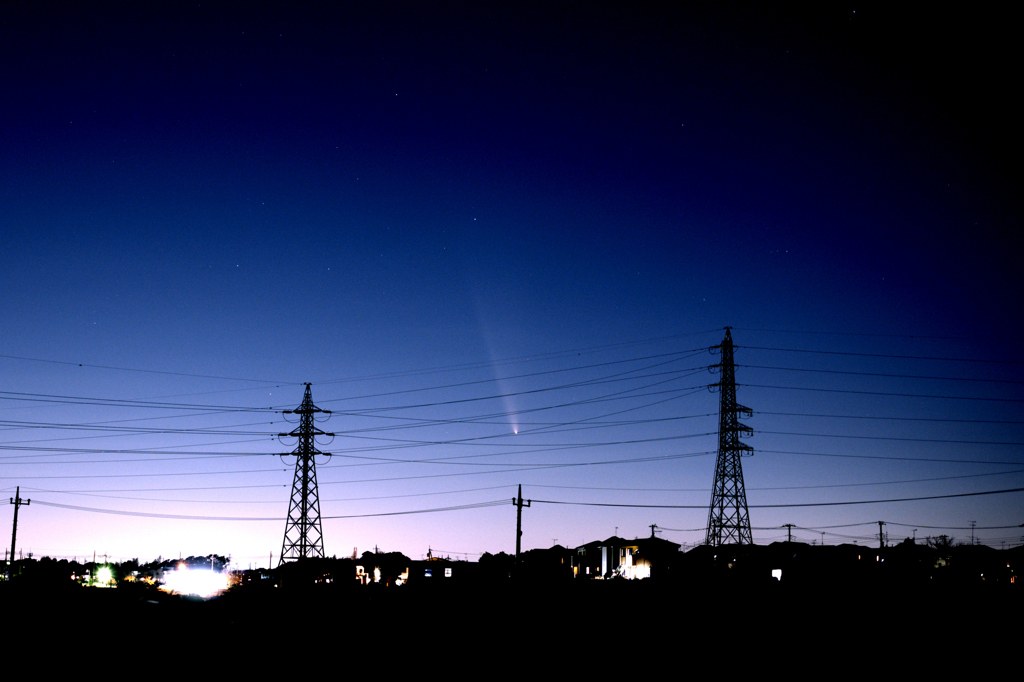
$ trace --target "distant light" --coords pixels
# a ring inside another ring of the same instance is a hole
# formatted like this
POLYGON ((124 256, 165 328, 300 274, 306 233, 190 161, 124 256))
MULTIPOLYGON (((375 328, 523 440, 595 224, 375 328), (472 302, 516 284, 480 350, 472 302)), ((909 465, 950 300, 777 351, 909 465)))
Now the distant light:
POLYGON ((100 585, 110 585, 113 581, 113 575, 111 569, 108 567, 102 567, 97 570, 96 578, 100 585))
POLYGON ((217 573, 207 569, 190 570, 180 563, 178 569, 165 575, 163 589, 169 592, 187 595, 194 595, 204 598, 209 598, 225 590, 228 586, 228 576, 224 573, 217 573))
POLYGON ((773 569, 771 572, 772 577, 777 580, 781 582, 782 570, 780 569, 773 569))

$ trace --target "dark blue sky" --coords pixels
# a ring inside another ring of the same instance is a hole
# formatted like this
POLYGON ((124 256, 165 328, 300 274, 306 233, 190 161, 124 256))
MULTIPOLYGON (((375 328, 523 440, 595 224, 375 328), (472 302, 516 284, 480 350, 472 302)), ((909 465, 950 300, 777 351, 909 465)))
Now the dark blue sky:
MULTIPOLYGON (((1020 146, 1010 94, 1009 30, 982 17, 935 17, 840 9, 813 13, 588 5, 320 8, 244 3, 140 8, 129 3, 72 9, 25 4, 0 14, 0 125, 4 129, 0 188, 5 332, 3 338, 5 489, 20 485, 39 501, 139 514, 284 518, 291 470, 273 456, 281 415, 259 409, 295 407, 307 380, 337 433, 367 428, 324 447, 338 454, 320 474, 325 517, 454 506, 511 497, 515 483, 535 499, 672 505, 707 504, 713 466, 716 395, 684 391, 714 379, 681 371, 716 361, 685 352, 719 343, 726 324, 737 328, 739 401, 755 409, 755 456, 746 463, 752 506, 833 499, 870 500, 1020 487, 1020 454, 1020 175, 1012 170, 1020 146), (101 431, 96 423, 156 416, 153 408, 16 401, 31 394, 183 403, 172 419, 140 422, 167 433, 101 431), (468 455, 503 471, 481 474, 468 465, 357 462, 367 438, 403 438, 405 460, 468 455), (510 429, 542 428, 526 445, 541 452, 495 457, 510 429), (670 381, 662 395, 651 378, 580 386, 621 369, 670 381), (505 469, 653 457, 680 459, 515 472, 505 469), (825 458, 823 454, 967 460, 976 464, 825 458), (838 350, 866 355, 797 354, 751 347, 838 350), (196 416, 198 404, 244 409, 248 412, 196 416), (173 461, 141 451, 162 447, 193 454, 173 461), (381 412, 421 422, 397 433, 381 412), (579 431, 580 421, 632 420, 579 431), (770 490, 793 482, 822 489, 770 490)), ((103 514, 42 505, 25 513, 23 539, 38 553, 65 555, 100 550, 119 555, 231 552, 244 563, 279 550, 283 521, 189 521, 103 514)), ((325 521, 328 554, 376 545, 417 556, 432 547, 466 553, 511 549, 510 508, 325 521)), ((1017 495, 814 510, 751 510, 756 540, 771 541, 781 523, 906 522, 961 536, 968 519, 987 527, 1016 524, 1017 495)), ((537 506, 529 512, 527 547, 644 533, 656 521, 679 543, 701 540, 706 511, 537 506)), ((993 529, 986 538, 1017 542, 1011 531, 993 529)))

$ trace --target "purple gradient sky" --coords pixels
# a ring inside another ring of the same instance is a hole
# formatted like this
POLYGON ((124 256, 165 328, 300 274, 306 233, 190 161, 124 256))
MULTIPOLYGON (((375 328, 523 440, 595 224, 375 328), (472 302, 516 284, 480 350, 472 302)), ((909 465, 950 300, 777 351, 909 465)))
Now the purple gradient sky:
MULTIPOLYGON (((319 474, 327 554, 369 549, 476 554, 514 549, 513 506, 417 515, 338 518, 511 499, 519 482, 530 499, 704 507, 713 474, 717 403, 706 350, 734 326, 739 401, 752 408, 755 456, 744 461, 750 505, 944 495, 1022 487, 1020 177, 1008 169, 1020 146, 1006 87, 1008 30, 973 17, 934 18, 837 10, 810 15, 545 4, 544 9, 432 8, 301 9, 238 3, 141 9, 131 4, 6 9, 0 27, 3 146, 0 271, 6 324, 0 340, 2 487, 34 500, 20 515, 19 546, 38 555, 141 557, 230 553, 241 567, 279 553, 292 471, 273 435, 288 429, 279 410, 297 407, 307 380, 318 405, 336 412, 323 428, 339 433, 319 474), (270 521, 183 520, 138 514, 263 518, 270 521), (121 400, 183 404, 175 409, 109 404, 121 400), (37 399, 41 394, 101 400, 91 405, 37 399), (118 515, 47 506, 43 502, 130 513, 118 515), (764 348, 872 354, 827 355, 764 348)), ((964 538, 973 519, 994 545, 1019 543, 1021 493, 843 507, 750 509, 758 543, 784 537, 784 522, 826 531, 825 542, 870 542, 877 526, 823 527, 889 520, 890 539, 945 533, 964 538)), ((525 548, 647 534, 653 522, 680 544, 701 541, 707 509, 633 509, 537 504, 524 513, 525 548)))

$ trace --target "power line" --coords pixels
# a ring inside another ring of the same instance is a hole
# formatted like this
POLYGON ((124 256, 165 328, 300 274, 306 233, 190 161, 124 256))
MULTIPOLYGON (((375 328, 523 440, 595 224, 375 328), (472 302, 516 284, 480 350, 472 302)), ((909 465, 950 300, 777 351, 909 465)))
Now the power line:
POLYGON ((860 376, 886 378, 915 379, 927 380, 956 381, 984 383, 1024 384, 1024 380, 953 377, 947 377, 869 372, 861 372, 807 368, 798 368, 756 365, 737 365, 742 368, 815 373, 837 375, 860 376))
POLYGON ((876 391, 868 391, 844 389, 832 389, 809 387, 803 387, 751 384, 738 384, 738 386, 754 388, 763 388, 781 390, 806 391, 831 393, 865 395, 872 395, 894 397, 923 398, 957 400, 995 402, 1022 403, 1024 399, 1018 398, 999 398, 945 395, 901 393, 876 391))
MULTIPOLYGON (((192 515, 140 512, 88 507, 41 501, 33 499, 34 503, 50 507, 86 512, 135 517, 199 521, 230 521, 259 522, 267 521, 278 522, 284 521, 284 517, 247 517, 192 515)), ((350 515, 320 516, 324 519, 341 519, 378 517, 435 513, 451 511, 459 511, 509 505, 508 500, 500 500, 436 508, 350 515)))
POLYGON ((42 488, 32 488, 33 492, 57 494, 66 494, 89 495, 107 492, 170 492, 193 491, 226 490, 269 488, 278 488, 287 486, 283 484, 255 484, 220 486, 206 486, 163 488, 106 489, 80 490, 73 491, 42 488))
MULTIPOLYGON (((624 377, 620 374, 601 377, 548 387, 465 398, 451 399, 440 401, 354 410, 336 411, 337 413, 352 416, 367 416, 379 413, 478 402, 545 393, 610 383, 615 383, 672 374, 677 375, 663 381, 625 390, 612 394, 630 393, 673 381, 701 372, 705 368, 686 368, 647 375, 624 377)), ((592 402, 593 398, 574 402, 573 404, 592 402)), ((698 386, 679 390, 701 389, 705 386, 698 386)), ((632 370, 631 373, 640 370, 632 370)))
POLYGON ((846 434, 835 434, 813 433, 759 430, 759 433, 774 435, 781 435, 822 438, 842 438, 864 440, 896 441, 959 444, 982 445, 1015 446, 1023 446, 1024 442, 1018 441, 985 441, 950 439, 915 438, 891 436, 881 436, 846 434))
MULTIPOLYGON (((250 500, 198 499, 181 498, 177 499, 152 497, 117 495, 106 495, 88 491, 70 491, 36 489, 32 492, 39 492, 123 500, 199 504, 239 504, 243 505, 262 504, 280 505, 280 499, 254 501, 250 500)), ((500 489, 515 488, 511 483, 507 485, 489 486, 466 489, 403 494, 337 498, 325 499, 324 502, 340 502, 373 501, 444 495, 451 495, 500 489)), ((271 485, 224 486, 217 487, 166 489, 172 491, 210 490, 215 489, 222 490, 227 489, 284 488, 287 484, 273 484, 271 485)), ((130 490, 122 492, 134 492, 130 490)), ((165 489, 156 489, 161 491, 165 489)))
POLYGON ((1024 421, 1014 420, 953 419, 941 418, 886 416, 826 414, 802 413, 766 411, 758 410, 753 413, 757 415, 791 416, 802 417, 848 419, 889 421, 897 421, 941 423, 988 424, 1011 425, 1024 425, 1024 421))
MULTIPOLYGON (((733 328, 742 331, 812 335, 844 336, 853 337, 884 338, 894 338, 918 340, 923 339, 948 340, 975 341, 982 341, 983 339, 977 337, 924 335, 910 334, 886 334, 855 332, 822 331, 802 330, 770 329, 735 327, 733 328)), ((1009 337, 1001 336, 1001 338, 1022 338, 1020 337, 1009 337)))
POLYGON ((0 391, 0 399, 22 401, 95 406, 118 407, 129 407, 149 409, 166 409, 189 410, 200 412, 212 411, 221 413, 232 412, 277 412, 272 408, 265 408, 175 403, 141 400, 105 398, 92 398, 77 396, 69 396, 9 391, 0 391))
MULTIPOLYGON (((511 357, 497 360, 458 364, 421 369, 318 381, 317 385, 323 385, 380 379, 400 378, 475 369, 492 369, 506 365, 548 360, 594 353, 640 345, 646 345, 717 332, 719 329, 713 329, 644 340, 594 346, 578 349, 569 349, 545 353, 511 357)), ((698 348, 687 351, 679 351, 680 353, 701 352, 706 348, 698 348)))
POLYGON ((823 453, 767 449, 762 448, 757 451, 763 453, 798 455, 802 456, 829 457, 857 459, 865 459, 918 462, 987 465, 1018 466, 1022 463, 1018 461, 986 460, 916 457, 902 457, 887 455, 866 455, 831 453, 823 453))
MULTIPOLYGON (((972 526, 932 526, 921 524, 912 524, 886 521, 887 525, 892 525, 904 527, 921 528, 931 530, 971 530, 972 526)), ((974 529, 979 530, 1000 530, 1017 529, 1021 527, 1018 523, 1017 525, 995 526, 975 526, 974 529)))
MULTIPOLYGON (((213 434, 224 435, 264 435, 267 431, 233 431, 229 429, 245 426, 270 426, 278 422, 251 422, 243 424, 201 428, 133 427, 47 422, 36 422, 0 420, 0 426, 4 431, 45 429, 79 431, 104 431, 106 436, 123 435, 147 435, 151 434, 166 435, 170 434, 201 435, 213 434)), ((9 442, 41 442, 39 441, 5 441, 9 442)), ((86 436, 85 438, 92 438, 98 436, 86 436)))
POLYGON ((893 359, 903 359, 977 363, 998 364, 1024 364, 1024 361, 985 359, 928 356, 920 356, 885 354, 865 353, 841 351, 830 351, 771 347, 751 346, 735 346, 745 349, 814 354, 893 359))
MULTIPOLYGON (((928 496, 854 501, 837 501, 806 503, 774 504, 749 504, 749 508, 793 508, 835 506, 847 506, 945 499, 1003 494, 1020 492, 1024 492, 1024 487, 1001 490, 928 496)), ((705 509, 706 505, 660 505, 613 503, 580 502, 545 500, 532 499, 535 502, 548 504, 563 505, 633 508, 678 509, 705 509)))
MULTIPOLYGON (((504 377, 500 377, 501 381, 506 381, 565 373, 664 358, 672 358, 659 363, 614 374, 550 388, 545 390, 554 390, 565 387, 574 387, 600 381, 657 367, 691 357, 705 350, 697 349, 606 362, 548 370, 504 377)), ((324 400, 328 403, 384 397, 391 397, 413 393, 452 389, 478 385, 493 385, 498 379, 490 377, 484 379, 448 384, 353 396, 324 400)), ((702 371, 704 367, 684 368, 671 372, 702 371)), ((490 397, 499 398, 518 394, 514 393, 502 393, 490 397)))
POLYGON ((100 369, 140 373, 198 378, 275 384, 288 384, 293 385, 299 382, 283 382, 268 380, 210 375, 180 372, 133 368, 55 360, 9 355, 4 354, 0 358, 6 359, 80 367, 96 368, 100 369))
POLYGON ((186 520, 211 521, 273 521, 278 522, 283 521, 284 517, 246 517, 212 516, 156 513, 116 510, 38 501, 37 503, 46 506, 77 511, 114 515, 152 518, 186 520))
MULTIPOLYGON (((1014 470, 974 474, 898 480, 894 481, 877 481, 854 483, 826 484, 791 486, 761 486, 757 487, 747 486, 746 490, 759 491, 794 490, 827 489, 851 487, 867 487, 889 485, 903 485, 913 483, 931 482, 1016 474, 1024 473, 1024 469, 1014 469, 1014 470)), ((617 492, 694 492, 701 493, 710 491, 708 487, 696 488, 651 488, 591 486, 548 485, 532 483, 530 487, 577 490, 593 490, 617 492)))
POLYGON ((175 472, 120 474, 90 474, 68 475, 54 475, 46 476, 34 475, 0 476, 0 480, 15 480, 19 479, 38 480, 55 480, 109 478, 140 478, 163 477, 233 475, 241 473, 262 473, 287 471, 287 468, 274 468, 272 469, 262 469, 240 470, 217 472, 175 472))

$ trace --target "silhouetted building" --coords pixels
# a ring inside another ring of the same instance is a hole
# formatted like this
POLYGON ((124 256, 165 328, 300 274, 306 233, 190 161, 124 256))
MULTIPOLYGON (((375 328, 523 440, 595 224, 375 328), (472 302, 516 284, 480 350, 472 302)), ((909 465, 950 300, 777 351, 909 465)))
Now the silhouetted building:
POLYGON ((679 544, 656 537, 640 538, 629 540, 616 536, 612 536, 602 541, 596 541, 577 547, 572 556, 574 576, 578 578, 607 578, 620 577, 628 579, 661 578, 666 577, 679 556, 679 544))

